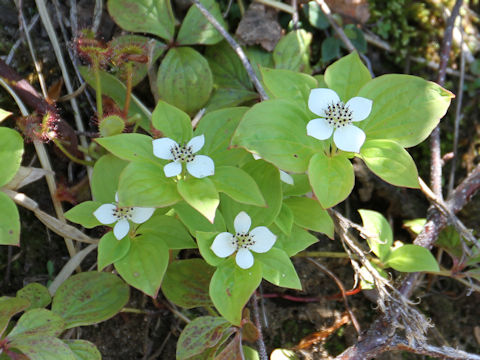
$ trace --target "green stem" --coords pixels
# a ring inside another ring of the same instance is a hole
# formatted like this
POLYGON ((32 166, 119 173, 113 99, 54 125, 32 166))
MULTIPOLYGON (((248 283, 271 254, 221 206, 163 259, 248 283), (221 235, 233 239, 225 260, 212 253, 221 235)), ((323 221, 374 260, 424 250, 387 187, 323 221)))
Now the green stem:
POLYGON ((86 166, 93 166, 94 164, 94 162, 92 161, 88 161, 80 159, 71 154, 61 143, 58 139, 53 139, 53 141, 58 148, 72 161, 79 164, 86 166))
POLYGON ((95 79, 96 102, 97 108, 97 115, 98 121, 100 124, 100 122, 103 118, 103 111, 102 94, 99 65, 98 60, 98 59, 94 58, 93 63, 93 68, 95 79))
POLYGON ((126 79, 126 96, 123 110, 125 118, 129 115, 128 114, 130 104, 132 89, 133 71, 132 62, 127 62, 126 65, 127 74, 126 79))

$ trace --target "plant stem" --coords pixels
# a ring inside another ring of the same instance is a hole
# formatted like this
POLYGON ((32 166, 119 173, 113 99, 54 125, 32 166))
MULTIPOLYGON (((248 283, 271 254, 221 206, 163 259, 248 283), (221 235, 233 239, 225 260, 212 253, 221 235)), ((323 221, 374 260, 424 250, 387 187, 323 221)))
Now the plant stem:
POLYGON ((92 161, 88 161, 80 159, 71 154, 61 143, 62 142, 57 139, 53 139, 54 144, 72 161, 79 164, 86 166, 93 166, 94 164, 94 162, 92 161))
POLYGON ((123 110, 125 118, 129 115, 128 114, 130 103, 132 90, 133 70, 132 61, 131 63, 130 61, 126 63, 127 76, 126 81, 126 96, 123 110))
POLYGON ((94 57, 93 64, 93 68, 95 79, 96 102, 97 108, 97 115, 98 121, 100 124, 100 122, 103 118, 103 109, 102 96, 101 83, 99 69, 99 65, 98 60, 94 57))

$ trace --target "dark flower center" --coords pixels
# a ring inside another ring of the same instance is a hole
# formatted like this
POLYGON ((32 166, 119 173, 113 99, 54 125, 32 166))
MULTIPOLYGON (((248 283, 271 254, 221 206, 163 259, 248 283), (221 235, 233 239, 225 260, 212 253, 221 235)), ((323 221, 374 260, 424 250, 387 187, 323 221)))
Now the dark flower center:
POLYGON ((234 236, 234 237, 232 241, 232 245, 236 246, 238 248, 236 249, 245 248, 247 249, 255 244, 254 236, 248 233, 243 233, 237 232, 234 236))
POLYGON ((132 218, 134 208, 132 207, 117 207, 113 210, 113 214, 116 218, 120 219, 124 219, 128 220, 132 218))
POLYGON ((332 126, 336 128, 340 128, 345 126, 351 124, 353 118, 351 110, 342 102, 334 103, 329 105, 325 111, 326 117, 327 122, 332 126))
POLYGON ((186 162, 190 162, 194 160, 195 156, 193 153, 192 148, 191 146, 183 145, 174 145, 170 150, 170 151, 173 156, 173 160, 185 163, 186 162))

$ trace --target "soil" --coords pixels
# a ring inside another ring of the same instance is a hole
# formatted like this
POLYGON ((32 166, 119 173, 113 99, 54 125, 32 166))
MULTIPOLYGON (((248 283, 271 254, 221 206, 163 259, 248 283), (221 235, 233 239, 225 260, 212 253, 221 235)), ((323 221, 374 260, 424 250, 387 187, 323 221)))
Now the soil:
MULTIPOLYGON (((104 360, 174 359, 177 338, 185 324, 168 309, 161 293, 155 302, 133 288, 128 308, 140 310, 140 313, 124 312, 109 320, 93 326, 77 328, 65 336, 89 340, 98 346, 104 360)), ((343 301, 331 298, 339 294, 339 289, 329 277, 303 258, 295 258, 294 262, 304 288, 302 292, 280 289, 265 282, 262 286, 263 294, 286 294, 302 298, 318 298, 314 301, 294 301, 281 298, 266 298, 261 300, 262 313, 267 321, 263 329, 268 351, 278 347, 288 348, 296 346, 303 338, 315 332, 329 328, 341 319, 346 307, 343 301)), ((480 293, 471 292, 453 279, 426 276, 414 295, 418 302, 418 307, 436 326, 429 331, 429 340, 432 344, 445 345, 480 354, 480 334, 480 293)), ((5 247, 0 256, 1 279, 0 292, 1 296, 11 296, 29 282, 38 282, 47 285, 69 258, 62 239, 43 226, 30 211, 19 208, 22 225, 21 247, 5 247), (48 271, 53 264, 53 272, 48 271)), ((400 227, 406 211, 410 217, 423 216, 428 205, 414 190, 395 190, 372 178, 358 182, 350 205, 340 209, 344 214, 350 208, 366 208, 381 211, 388 214, 395 225, 396 234, 404 241, 410 241, 410 236, 400 227), (405 211, 406 199, 417 205, 405 211)), ((357 333, 349 322, 307 349, 298 352, 299 356, 306 359, 331 359, 356 341, 357 333)), ((0 0, 0 22, 5 25, 0 30, 0 52, 5 55, 20 36, 18 31, 17 12, 11 1, 0 0)), ((47 36, 38 23, 32 33, 50 85, 59 77, 47 36)), ((360 324, 365 331, 378 313, 375 303, 361 292, 349 297, 349 304, 360 324)), ((49 145, 58 180, 68 187, 77 184, 84 175, 80 167, 72 166, 49 145)), ((320 262, 334 273, 343 283, 347 290, 354 286, 354 274, 348 260, 319 258, 320 262)), ((21 190, 39 203, 43 210, 53 215, 53 209, 45 181, 40 180, 21 190)), ((33 78, 33 84, 38 88, 27 47, 23 44, 17 49, 12 66, 26 78, 33 78)), ((344 251, 338 240, 330 240, 319 234, 319 242, 308 249, 312 251, 344 251)), ((88 25, 94 1, 79 1, 79 6, 86 11, 79 11, 79 24, 88 25)), ((426 358, 406 353, 387 353, 378 358, 386 360, 426 358)), ((31 144, 27 144, 23 165, 39 166, 31 144)), ((24 15, 30 19, 35 9, 34 1, 24 1, 24 15)), ((2 93, 0 97, 2 107, 16 112, 14 104, 2 93)), ((475 220, 477 199, 473 200, 471 207, 463 217, 475 220)), ((107 21, 101 29, 106 38, 112 35, 113 25, 107 21)), ((95 265, 95 255, 93 252, 81 266, 85 269, 95 265)), ((201 310, 185 311, 186 316, 194 317, 201 314, 201 310)), ((83 110, 87 119, 92 115, 86 101, 83 110)), ((68 120, 71 116, 68 109, 60 105, 63 114, 68 120)), ((351 220, 359 222, 354 213, 351 220)), ((11 120, 5 124, 15 126, 11 120)))

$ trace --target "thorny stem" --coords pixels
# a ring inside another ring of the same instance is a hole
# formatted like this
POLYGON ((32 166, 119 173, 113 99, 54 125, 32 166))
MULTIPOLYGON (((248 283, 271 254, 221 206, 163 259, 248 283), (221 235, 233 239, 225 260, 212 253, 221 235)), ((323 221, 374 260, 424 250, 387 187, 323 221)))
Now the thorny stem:
POLYGON ((240 46, 226 30, 222 26, 206 8, 201 4, 199 0, 192 0, 195 5, 205 17, 216 29, 226 40, 237 54, 242 63, 246 70, 250 79, 253 83, 256 89, 260 95, 262 101, 267 100, 268 96, 265 91, 261 83, 255 73, 245 53, 240 46))

